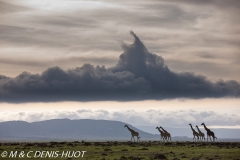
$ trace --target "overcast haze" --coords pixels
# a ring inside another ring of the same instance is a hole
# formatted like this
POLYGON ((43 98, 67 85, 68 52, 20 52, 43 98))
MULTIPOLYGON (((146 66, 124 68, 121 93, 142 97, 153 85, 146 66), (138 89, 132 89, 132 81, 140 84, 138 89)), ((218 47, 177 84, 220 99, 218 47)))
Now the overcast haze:
POLYGON ((138 125, 142 123, 149 125, 155 125, 161 123, 171 126, 183 126, 188 123, 199 123, 203 120, 212 126, 239 127, 240 81, 240 20, 237 15, 240 15, 240 2, 236 0, 227 1, 223 0, 173 0, 125 1, 115 2, 106 0, 98 1, 70 0, 43 0, 39 1, 29 0, 0 0, 0 81, 1 121, 10 120, 18 120, 35 121, 54 118, 66 118, 75 119, 79 118, 110 119, 124 121, 138 125), (58 108, 66 105, 70 108, 74 106, 71 111, 58 108), (139 111, 138 107, 141 103, 146 109, 139 111), (75 102, 80 106, 78 109, 71 101, 75 102), (51 113, 47 110, 41 108, 51 108, 51 113), (100 108, 92 109, 100 104, 100 108), (125 101, 130 101, 127 106, 125 101), (198 104, 198 109, 194 108, 198 104), (91 101, 95 101, 94 105, 91 101))

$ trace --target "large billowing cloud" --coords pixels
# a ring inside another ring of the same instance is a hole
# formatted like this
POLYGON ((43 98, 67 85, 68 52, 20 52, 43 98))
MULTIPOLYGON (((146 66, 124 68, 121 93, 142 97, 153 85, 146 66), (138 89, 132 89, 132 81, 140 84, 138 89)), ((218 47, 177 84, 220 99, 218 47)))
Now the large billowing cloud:
POLYGON ((120 49, 116 39, 127 40, 127 31, 131 29, 138 33, 147 45, 149 50, 158 55, 162 55, 167 63, 168 67, 177 72, 188 71, 202 74, 215 79, 222 79, 227 80, 231 78, 240 81, 240 77, 238 73, 240 72, 240 56, 239 52, 240 48, 240 22, 238 16, 240 14, 239 5, 239 0, 170 0, 154 0, 142 1, 138 3, 129 0, 115 1, 103 0, 99 1, 91 0, 72 1, 60 0, 44 0, 38 1, 20 0, 0 0, 0 73, 7 76, 14 77, 23 71, 28 71, 32 73, 42 73, 46 68, 57 66, 65 70, 69 68, 74 68, 82 65, 87 62, 96 65, 104 64, 108 68, 116 63, 120 49))
POLYGON ((90 64, 85 64, 82 66, 75 69, 64 70, 59 67, 48 68, 41 74, 33 74, 26 72, 23 73, 14 78, 10 78, 5 76, 0 76, 0 101, 5 102, 18 102, 41 101, 66 101, 70 100, 75 101, 115 100, 120 101, 125 101, 151 99, 158 99, 181 98, 183 97, 190 98, 223 97, 240 97, 240 85, 237 81, 231 80, 225 81, 221 80, 213 82, 203 76, 188 72, 176 73, 170 70, 164 62, 163 58, 155 54, 150 53, 142 42, 135 33, 130 32, 134 39, 134 43, 130 45, 122 43, 122 47, 124 51, 119 57, 118 63, 114 66, 110 68, 106 68, 103 66, 94 66, 90 64))

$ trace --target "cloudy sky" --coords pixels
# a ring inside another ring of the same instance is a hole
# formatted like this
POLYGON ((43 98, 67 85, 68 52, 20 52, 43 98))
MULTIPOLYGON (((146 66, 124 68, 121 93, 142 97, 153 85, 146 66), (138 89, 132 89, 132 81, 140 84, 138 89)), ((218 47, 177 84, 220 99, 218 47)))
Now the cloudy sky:
POLYGON ((104 0, 20 0, 0 0, 0 116, 0 121, 17 120, 36 121, 55 118, 67 118, 74 119, 85 118, 119 120, 138 126, 153 126, 157 125, 185 127, 189 123, 198 124, 203 121, 213 127, 223 127, 240 128, 240 122, 240 37, 240 24, 239 13, 240 1, 236 0, 158 0, 140 1, 124 0, 120 2, 104 0))

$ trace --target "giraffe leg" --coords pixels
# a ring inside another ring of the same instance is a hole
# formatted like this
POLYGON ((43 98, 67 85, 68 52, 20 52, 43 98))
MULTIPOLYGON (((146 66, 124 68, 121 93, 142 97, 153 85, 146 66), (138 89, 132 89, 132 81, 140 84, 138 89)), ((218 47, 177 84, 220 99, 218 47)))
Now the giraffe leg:
POLYGON ((133 138, 134 139, 132 135, 131 140, 131 142, 133 138))
POLYGON ((214 143, 215 142, 215 138, 216 137, 212 136, 213 138, 214 143))

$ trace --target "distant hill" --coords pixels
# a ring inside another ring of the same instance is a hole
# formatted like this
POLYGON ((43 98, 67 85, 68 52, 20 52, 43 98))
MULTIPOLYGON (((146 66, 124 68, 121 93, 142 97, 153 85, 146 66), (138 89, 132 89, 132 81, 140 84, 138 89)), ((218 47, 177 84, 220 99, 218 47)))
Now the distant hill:
MULTIPOLYGON (((50 120, 29 123, 24 121, 12 121, 0 122, 0 141, 64 141, 71 141, 75 140, 79 141, 84 140, 90 140, 94 141, 103 140, 130 140, 131 136, 130 132, 124 127, 125 123, 118 121, 101 120, 81 119, 77 120, 61 119, 54 119, 50 120)), ((139 126, 140 129, 136 128, 129 124, 127 125, 136 131, 140 133, 141 140, 159 140, 160 138, 159 133, 154 126, 139 126)), ((192 141, 192 131, 188 128, 173 128, 163 127, 170 132, 173 137, 173 140, 184 141, 192 141)), ((240 138, 240 129, 212 129, 217 137, 227 139, 228 142, 230 138, 231 139, 240 138)), ((205 134, 206 136, 205 130, 201 129, 205 134)))
MULTIPOLYGON (((0 123, 0 140, 130 140, 131 135, 127 128, 124 128, 125 123, 117 121, 100 120, 82 119, 78 120, 60 119, 54 119, 50 120, 29 123, 24 121, 9 121, 0 123)), ((136 131, 140 134, 141 138, 159 138, 159 135, 151 134, 140 130, 128 124, 128 126, 136 131)))

